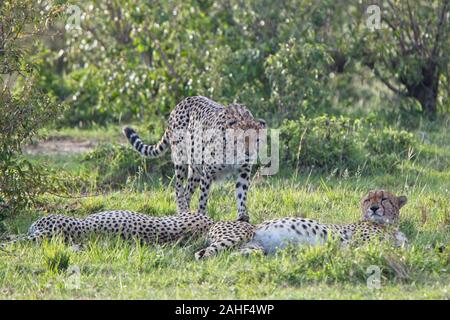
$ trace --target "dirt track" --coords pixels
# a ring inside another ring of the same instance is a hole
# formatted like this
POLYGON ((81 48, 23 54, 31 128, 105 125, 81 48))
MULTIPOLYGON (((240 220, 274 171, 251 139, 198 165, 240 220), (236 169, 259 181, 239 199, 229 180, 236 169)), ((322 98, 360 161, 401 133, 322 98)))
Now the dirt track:
POLYGON ((66 138, 51 138, 47 140, 37 142, 36 144, 29 145, 24 148, 24 153, 32 155, 42 155, 67 154, 82 153, 90 151, 95 147, 95 141, 76 139, 68 137, 66 138))

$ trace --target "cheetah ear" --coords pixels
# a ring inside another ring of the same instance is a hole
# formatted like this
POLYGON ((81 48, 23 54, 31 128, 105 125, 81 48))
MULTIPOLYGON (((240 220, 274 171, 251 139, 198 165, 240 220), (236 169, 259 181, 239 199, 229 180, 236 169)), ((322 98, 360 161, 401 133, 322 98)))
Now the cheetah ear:
POLYGON ((257 121, 262 125, 265 127, 266 127, 266 121, 263 119, 258 119, 257 121))
POLYGON ((403 207, 407 202, 407 197, 405 196, 401 196, 397 197, 399 204, 399 208, 403 207))

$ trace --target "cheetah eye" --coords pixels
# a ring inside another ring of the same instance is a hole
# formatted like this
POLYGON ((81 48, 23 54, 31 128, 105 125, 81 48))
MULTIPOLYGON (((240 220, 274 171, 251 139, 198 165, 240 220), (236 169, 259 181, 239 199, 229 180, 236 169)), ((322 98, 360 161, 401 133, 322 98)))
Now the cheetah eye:
POLYGON ((233 120, 228 120, 227 123, 228 126, 231 126, 237 123, 237 120, 231 119, 233 120))

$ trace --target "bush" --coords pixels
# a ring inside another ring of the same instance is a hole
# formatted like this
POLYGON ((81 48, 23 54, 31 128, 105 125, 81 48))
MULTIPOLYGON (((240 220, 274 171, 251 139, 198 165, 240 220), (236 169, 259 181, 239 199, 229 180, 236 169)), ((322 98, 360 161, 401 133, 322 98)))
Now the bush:
POLYGON ((155 172, 173 175, 173 168, 169 160, 160 159, 152 160, 143 157, 129 146, 125 146, 116 144, 104 144, 99 146, 85 156, 84 160, 93 165, 97 171, 97 185, 101 187, 107 186, 113 188, 123 186, 129 179, 137 176, 137 183, 144 183, 150 179, 150 173, 155 172))
MULTIPOLYGON (((251 1, 232 0, 223 2, 205 1, 141 1, 123 2, 99 0, 91 5, 78 4, 83 14, 80 29, 67 31, 62 22, 54 28, 63 35, 62 39, 47 40, 47 48, 38 52, 48 61, 40 85, 62 101, 67 101, 71 106, 61 121, 61 125, 107 124, 132 119, 143 119, 154 121, 163 117, 184 97, 192 95, 205 95, 226 104, 236 100, 246 104, 259 116, 267 118, 278 125, 284 118, 297 119, 301 114, 316 115, 324 113, 343 114, 356 111, 365 112, 368 105, 376 105, 378 109, 413 112, 423 112, 417 97, 411 98, 412 91, 397 95, 396 85, 401 83, 419 93, 424 91, 424 66, 433 59, 405 59, 399 52, 391 33, 368 32, 364 24, 362 4, 344 5, 339 1, 308 1, 294 0, 279 2, 267 0, 251 1), (379 59, 385 54, 396 64, 382 67, 387 62, 379 59), (411 97, 398 99, 405 94, 411 97)), ((430 97, 440 105, 438 109, 447 113, 449 92, 447 65, 448 55, 442 54, 436 64, 436 72, 429 71, 439 92, 430 97)), ((419 11, 423 23, 434 26, 438 6, 419 5, 412 8, 419 11)), ((407 12, 398 9, 400 21, 408 16, 407 12)), ((449 28, 442 28, 442 39, 449 28)))
POLYGON ((413 134, 404 130, 398 130, 390 128, 385 128, 373 131, 369 130, 364 146, 367 151, 366 156, 372 168, 378 168, 391 171, 396 168, 396 165, 402 161, 407 160, 412 160, 415 154, 413 150, 417 150, 418 141, 413 134))
POLYGON ((336 168, 343 169, 356 169, 362 162, 362 155, 358 140, 359 130, 359 121, 352 120, 344 117, 335 117, 322 116, 310 119, 303 117, 296 121, 292 120, 285 121, 281 130, 282 134, 281 139, 285 139, 284 148, 282 151, 282 158, 290 165, 294 167, 313 167, 328 170, 336 168))
POLYGON ((291 38, 288 43, 282 46, 278 52, 267 59, 266 68, 266 74, 271 84, 271 101, 273 105, 278 107, 278 111, 285 115, 297 116, 300 113, 316 113, 331 108, 330 92, 327 89, 327 83, 329 76, 328 66, 333 62, 324 45, 317 43, 305 43, 296 39, 291 38))
POLYGON ((413 134, 403 130, 397 130, 389 128, 378 128, 372 125, 369 120, 355 119, 344 117, 330 117, 326 115, 309 119, 302 117, 296 121, 292 120, 285 121, 281 128, 281 137, 284 141, 281 153, 282 159, 293 168, 313 168, 326 171, 337 169, 341 172, 345 170, 369 172, 376 169, 395 170, 400 162, 410 160, 418 143, 413 134))
POLYGON ((406 152, 416 144, 416 139, 412 133, 404 130, 398 130, 390 128, 383 128, 382 130, 376 131, 370 131, 367 137, 365 145, 371 156, 376 155, 382 154, 395 153, 401 156, 405 156, 406 152))
POLYGON ((50 190, 62 190, 53 173, 42 166, 33 165, 21 156, 21 150, 22 146, 38 135, 39 129, 56 118, 63 106, 54 102, 52 98, 37 87, 40 60, 27 58, 24 54, 27 49, 35 49, 36 43, 29 36, 20 30, 34 28, 33 35, 39 35, 52 20, 58 11, 56 7, 49 6, 45 8, 41 8, 32 1, 10 1, 0 5, 0 14, 2 18, 1 31, 5 37, 0 44, 1 50, 3 44, 8 44, 5 50, 0 51, 2 58, 0 66, 0 115, 0 128, 1 132, 0 141, 0 205, 2 209, 7 208, 14 211, 26 207, 35 200, 36 196, 50 190), (31 48, 24 49, 24 38, 31 48), (17 76, 17 82, 10 81, 17 76))

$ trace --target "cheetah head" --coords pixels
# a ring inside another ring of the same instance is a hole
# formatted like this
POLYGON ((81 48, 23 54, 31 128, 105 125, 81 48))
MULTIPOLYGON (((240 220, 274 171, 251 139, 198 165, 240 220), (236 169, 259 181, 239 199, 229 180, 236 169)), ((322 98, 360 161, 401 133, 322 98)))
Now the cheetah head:
POLYGON ((373 190, 363 197, 361 201, 361 207, 363 215, 363 220, 370 221, 380 224, 394 224, 398 222, 399 216, 399 212, 400 208, 406 204, 407 200, 407 196, 398 196, 398 197, 391 193, 383 190, 373 190))
POLYGON ((252 114, 244 105, 234 103, 229 105, 225 109, 225 129, 237 129, 248 130, 252 129, 258 131, 256 130, 261 130, 266 128, 266 122, 262 119, 255 119, 252 114))
POLYGON ((225 124, 224 126, 226 130, 232 130, 233 134, 237 135, 234 141, 236 146, 237 141, 237 137, 242 136, 245 140, 245 153, 250 155, 255 156, 259 146, 260 130, 266 129, 266 124, 264 120, 260 119, 255 119, 249 110, 243 105, 234 103, 226 107, 224 112, 225 124))

